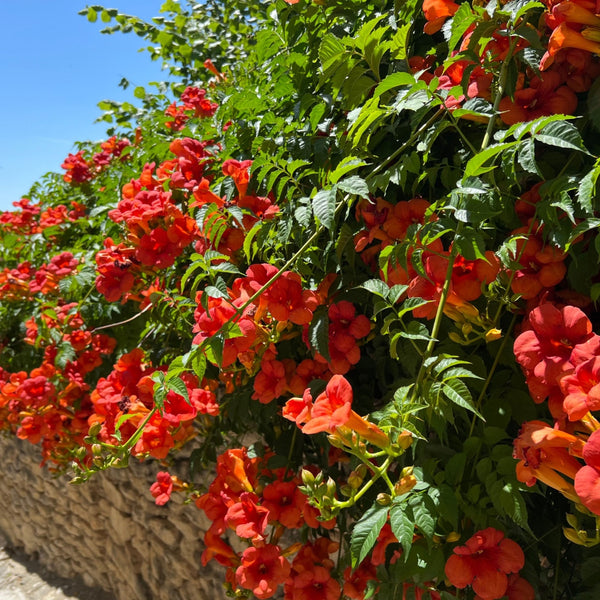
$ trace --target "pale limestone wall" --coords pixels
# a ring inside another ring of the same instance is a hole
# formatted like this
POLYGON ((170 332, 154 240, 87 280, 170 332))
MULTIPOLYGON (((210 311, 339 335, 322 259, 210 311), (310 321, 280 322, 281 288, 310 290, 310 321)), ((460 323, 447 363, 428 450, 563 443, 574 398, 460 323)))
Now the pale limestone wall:
POLYGON ((98 473, 83 485, 69 485, 67 477, 53 478, 46 469, 39 466, 39 449, 26 442, 12 438, 0 437, 0 474, 2 481, 0 496, 0 530, 12 546, 23 549, 29 555, 37 555, 41 563, 57 575, 68 578, 81 577, 87 585, 104 589, 114 595, 115 600, 220 600, 226 598, 221 583, 224 573, 222 568, 213 563, 203 568, 200 561, 203 533, 210 523, 194 505, 187 505, 175 494, 170 502, 161 507, 156 506, 148 490, 160 468, 155 462, 142 463, 132 460, 129 468, 98 473))

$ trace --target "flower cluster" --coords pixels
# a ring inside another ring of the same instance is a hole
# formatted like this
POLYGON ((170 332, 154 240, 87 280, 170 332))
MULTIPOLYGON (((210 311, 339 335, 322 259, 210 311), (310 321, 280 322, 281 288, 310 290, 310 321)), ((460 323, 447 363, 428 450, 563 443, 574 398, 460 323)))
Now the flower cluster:
POLYGON ((80 184, 91 181, 102 171, 108 167, 111 161, 117 159, 122 161, 127 159, 127 154, 124 154, 124 149, 131 146, 131 142, 126 137, 119 140, 114 136, 100 144, 100 151, 93 154, 87 158, 88 154, 83 149, 74 154, 69 154, 61 166, 66 172, 63 177, 64 181, 73 184, 80 184))

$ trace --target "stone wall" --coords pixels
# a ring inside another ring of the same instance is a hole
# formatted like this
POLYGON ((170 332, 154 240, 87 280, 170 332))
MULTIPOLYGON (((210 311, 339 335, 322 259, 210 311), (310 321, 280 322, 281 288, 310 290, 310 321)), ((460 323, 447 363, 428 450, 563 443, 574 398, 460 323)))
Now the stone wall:
POLYGON ((141 463, 133 459, 129 468, 98 473, 86 484, 69 486, 67 477, 53 477, 46 469, 39 466, 39 448, 15 438, 0 437, 2 491, 0 495, 0 530, 12 546, 23 550, 27 555, 35 555, 44 566, 61 577, 73 578, 80 577, 86 585, 101 588, 120 600, 219 600, 226 597, 221 584, 224 573, 214 562, 203 568, 199 559, 203 549, 202 536, 209 524, 202 512, 192 505, 185 505, 177 494, 162 508, 155 505, 148 489, 160 468, 155 462, 141 463))

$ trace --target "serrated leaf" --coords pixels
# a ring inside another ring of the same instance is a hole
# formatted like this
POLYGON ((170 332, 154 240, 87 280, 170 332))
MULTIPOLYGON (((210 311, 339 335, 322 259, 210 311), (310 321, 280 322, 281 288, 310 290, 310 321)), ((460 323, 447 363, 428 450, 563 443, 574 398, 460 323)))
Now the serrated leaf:
POLYGON ((359 196, 362 198, 369 198, 369 189, 367 184, 364 179, 358 176, 351 176, 341 180, 337 183, 337 187, 343 191, 350 194, 359 196))
POLYGON ((407 513, 407 507, 405 503, 401 505, 393 505, 390 511, 390 523, 392 531, 402 546, 406 557, 409 555, 412 545, 414 533, 414 521, 407 513))
POLYGON ((409 285, 398 284, 391 287, 389 291, 389 302, 392 304, 396 304, 405 293, 408 289, 409 285))
POLYGON ((524 142, 524 144, 519 148, 518 155, 518 161, 524 170, 534 174, 541 175, 536 161, 534 140, 531 139, 524 142))
POLYGON ((153 395, 153 400, 161 415, 164 409, 164 402, 167 392, 166 388, 164 384, 165 378, 164 372, 160 371, 155 371, 150 377, 153 382, 154 380, 153 395))
POLYGON ((466 31, 477 18, 470 5, 470 3, 465 3, 460 5, 449 25, 451 34, 448 40, 449 51, 452 51, 463 38, 466 31))
POLYGON ((115 432, 118 432, 123 424, 124 423, 129 420, 135 417, 138 417, 138 414, 134 413, 127 413, 119 416, 115 423, 115 432))
POLYGON ((485 163, 494 158, 506 150, 516 145, 517 141, 491 145, 483 151, 479 152, 469 160, 465 168, 464 179, 480 175, 494 169, 494 166, 484 167, 485 163))
POLYGON ((557 147, 575 150, 589 154, 585 148, 578 130, 572 123, 565 121, 557 121, 550 123, 534 133, 534 139, 549 145, 557 147))
POLYGON ((333 184, 337 183, 339 179, 348 173, 355 170, 368 164, 367 162, 357 157, 350 156, 344 158, 339 164, 336 168, 329 176, 329 181, 333 184))
POLYGON ((327 310, 316 310, 309 326, 309 340, 311 347, 324 357, 328 361, 330 360, 329 349, 329 320, 327 310))
POLYGON ((229 297, 227 293, 222 291, 218 287, 211 285, 205 287, 204 291, 209 297, 216 298, 221 298, 228 299, 229 297))
POLYGON ((409 339, 428 341, 430 341, 433 339, 430 335, 427 326, 423 323, 417 320, 409 322, 406 331, 400 332, 400 336, 409 339))
POLYGON ((195 352, 192 359, 192 369, 199 381, 201 385, 204 377, 207 365, 206 356, 201 352, 195 352))
POLYGON ((382 298, 387 300, 389 296, 390 290, 389 286, 386 283, 379 279, 372 279, 366 281, 362 284, 359 287, 364 289, 382 298))
POLYGON ((352 560, 352 566, 355 567, 364 559, 376 543, 378 536, 387 520, 388 514, 388 508, 375 503, 360 519, 353 527, 350 544, 352 560))
POLYGON ((187 388, 185 384, 180 377, 176 376, 172 378, 167 380, 167 384, 166 386, 169 391, 173 391, 177 394, 183 397, 186 402, 191 405, 187 388))
POLYGON ((442 390, 445 396, 455 404, 472 412, 483 420, 485 420, 473 404, 472 401, 471 395, 466 385, 459 379, 452 379, 445 382, 442 386, 442 390))
POLYGON ((427 305, 430 301, 415 297, 411 297, 406 299, 403 303, 399 311, 398 312, 397 316, 400 317, 409 312, 421 306, 427 305))
POLYGON ((204 345, 207 359, 218 366, 222 365, 223 359, 223 353, 225 341, 225 337, 222 333, 218 333, 205 340, 204 345))
POLYGON ((429 541, 435 532, 436 518, 436 508, 431 498, 425 494, 421 494, 413 497, 410 502, 415 521, 416 526, 429 541))
POLYGON ((374 91, 373 96, 377 97, 390 90, 400 87, 414 85, 415 83, 415 77, 411 73, 403 72, 396 72, 385 77, 377 86, 374 91))
POLYGON ((582 178, 577 191, 577 200, 581 208, 589 215, 593 214, 594 210, 594 200, 597 200, 598 196, 596 192, 597 183, 600 176, 600 160, 596 162, 595 167, 582 178))
POLYGON ((314 215, 322 225, 328 229, 331 229, 333 225, 336 205, 337 188, 334 184, 333 188, 320 190, 312 199, 312 206, 314 215))

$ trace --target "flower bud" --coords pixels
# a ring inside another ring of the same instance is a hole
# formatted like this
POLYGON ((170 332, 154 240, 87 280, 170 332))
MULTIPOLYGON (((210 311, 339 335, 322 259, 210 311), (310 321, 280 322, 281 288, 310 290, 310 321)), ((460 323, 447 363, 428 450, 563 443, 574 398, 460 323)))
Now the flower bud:
POLYGON ((459 533, 452 531, 446 537, 446 542, 452 543, 458 541, 461 537, 459 533))
POLYGON ((392 501, 392 499, 390 495, 386 493, 379 493, 377 496, 376 501, 379 505, 383 506, 387 506, 391 505, 392 501))
POLYGON ((344 448, 345 445, 342 439, 341 440, 339 436, 337 433, 333 434, 328 435, 328 440, 331 446, 335 447, 336 448, 344 448))
POLYGON ((312 472, 306 469, 302 469, 301 472, 301 477, 304 484, 305 485, 309 488, 310 488, 314 485, 315 481, 315 477, 312 472))
POLYGON ((448 336, 452 342, 459 344, 463 344, 465 342, 464 338, 463 338, 456 333, 456 332, 453 331, 448 333, 448 336))
POLYGON ((99 423, 94 423, 89 429, 88 434, 89 436, 94 437, 95 437, 100 433, 101 429, 101 424, 99 423))
POLYGON ((100 456, 102 453, 102 447, 100 444, 96 443, 94 444, 93 444, 91 449, 94 456, 100 456))
POLYGON ((487 343, 500 339, 502 336, 502 331, 496 328, 491 328, 493 329, 488 330, 485 335, 485 339, 487 343))
POLYGON ((404 451, 411 446, 413 441, 413 436, 411 432, 405 429, 398 437, 396 442, 404 451))
POLYGON ((342 485, 340 488, 340 492, 343 496, 348 497, 350 497, 354 495, 355 490, 356 489, 349 485, 342 485))
POLYGON ((351 472, 348 478, 348 484, 352 489, 357 490, 361 486, 363 481, 366 474, 366 469, 365 465, 360 464, 355 470, 351 472))
POLYGON ((406 477, 402 477, 394 486, 394 491, 396 496, 399 496, 409 492, 410 490, 414 488, 417 483, 417 478, 413 475, 407 475, 406 477))
POLYGON ((84 459, 87 454, 87 452, 86 448, 82 446, 82 447, 77 448, 77 450, 75 452, 75 456, 80 460, 84 459))
POLYGON ((334 499, 337 491, 337 487, 335 482, 330 476, 326 484, 327 495, 331 498, 334 499))

